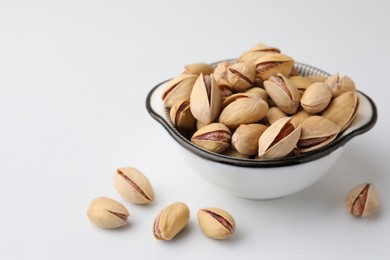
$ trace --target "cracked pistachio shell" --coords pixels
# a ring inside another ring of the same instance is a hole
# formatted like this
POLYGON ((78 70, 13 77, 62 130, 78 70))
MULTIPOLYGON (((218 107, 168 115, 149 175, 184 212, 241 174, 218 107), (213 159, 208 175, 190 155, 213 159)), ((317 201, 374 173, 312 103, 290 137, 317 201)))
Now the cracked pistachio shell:
POLYGON ((170 118, 172 123, 176 128, 181 129, 190 129, 194 128, 196 119, 193 116, 190 110, 190 103, 189 99, 187 99, 175 103, 171 108, 170 111, 170 118))
POLYGON ((284 112, 288 114, 295 114, 300 104, 300 95, 298 90, 292 82, 288 78, 283 75, 279 73, 277 76, 272 76, 267 80, 263 82, 265 89, 270 97, 280 109, 284 112))
POLYGON ((305 120, 300 124, 301 128, 301 134, 297 146, 299 152, 304 153, 315 150, 328 144, 332 142, 336 138, 340 131, 340 127, 331 121, 321 116, 311 116, 305 120))
POLYGON ((260 124, 241 124, 235 131, 232 136, 232 142, 231 140, 232 145, 240 154, 247 155, 253 155, 257 153, 258 149, 258 142, 259 138, 262 134, 267 128, 267 126, 260 124))
POLYGON ((279 107, 270 107, 266 115, 266 117, 269 123, 271 124, 278 120, 279 119, 285 117, 287 117, 287 114, 282 111, 279 107))
POLYGON ((339 77, 341 76, 337 73, 327 78, 324 83, 330 86, 333 96, 333 97, 337 97, 343 93, 351 91, 356 91, 356 87, 355 84, 351 78, 347 76, 339 77))
POLYGON ((232 95, 233 93, 232 89, 231 89, 230 85, 228 85, 218 84, 218 87, 220 91, 221 100, 223 101, 224 100, 228 97, 232 95))
POLYGON ((294 65, 294 60, 290 57, 286 55, 278 53, 267 53, 267 54, 255 61, 256 77, 260 78, 263 80, 268 80, 271 76, 275 76, 280 73, 285 76, 290 75, 294 65))
POLYGON ((194 84, 197 77, 196 75, 188 74, 181 74, 168 82, 164 91, 162 95, 162 97, 165 107, 169 108, 173 106, 173 104, 181 100, 189 98, 194 84))
POLYGON ((227 69, 227 73, 228 81, 233 91, 237 92, 241 92, 246 90, 252 86, 253 86, 255 79, 255 71, 254 67, 246 63, 237 63, 230 65, 227 69))
POLYGON ((322 116, 334 122, 341 128, 341 132, 348 128, 348 127, 356 116, 359 105, 359 99, 355 91, 351 91, 342 94, 333 99, 328 106, 322 113, 322 116))
POLYGON ((263 100, 259 98, 247 96, 248 97, 243 97, 236 100, 227 105, 222 111, 219 117, 219 122, 227 126, 228 128, 233 129, 237 128, 240 124, 246 124, 255 123, 264 118, 268 110, 268 104, 263 100))
POLYGON ((224 125, 220 123, 212 123, 202 127, 194 133, 191 139, 191 142, 200 147, 206 150, 217 153, 221 153, 227 149, 230 145, 231 137, 231 133, 229 129, 224 125))
POLYGON ((93 200, 90 204, 87 211, 87 216, 91 222, 98 226, 98 227, 111 229, 120 227, 128 224, 127 220, 129 213, 127 209, 120 203, 112 199, 105 197, 100 197, 93 200))
POLYGON ((293 82, 293 83, 297 88, 299 90, 303 90, 303 91, 307 89, 310 85, 316 82, 320 82, 315 79, 310 77, 300 76, 291 76, 293 77, 289 77, 289 80, 293 82))
POLYGON ((327 107, 331 100, 332 96, 332 92, 330 88, 327 84, 319 82, 314 82, 316 83, 311 84, 306 90, 303 95, 300 102, 303 109, 309 113, 314 114, 321 112, 327 107))
POLYGON ((252 64, 258 59, 264 56, 265 54, 270 53, 280 53, 280 49, 276 48, 277 47, 267 46, 267 45, 263 43, 259 43, 250 49, 241 54, 239 58, 238 57, 238 62, 246 62, 252 64))
POLYGON ((153 226, 153 231, 154 237, 158 240, 171 240, 185 228, 189 221, 190 216, 190 212, 188 206, 184 203, 180 202, 176 202, 168 206, 161 211, 155 219, 153 226))
POLYGON ((360 217, 366 217, 374 213, 378 208, 380 204, 380 196, 378 191, 374 185, 370 183, 363 183, 353 188, 347 193, 345 201, 345 205, 348 212, 350 212, 353 216, 360 217))
POLYGON ((230 85, 228 81, 227 73, 227 69, 229 66, 233 64, 233 62, 229 61, 224 61, 219 63, 218 63, 215 68, 213 73, 214 77, 218 84, 219 85, 225 85, 229 86, 230 85))
POLYGON ((209 75, 214 72, 214 68, 212 65, 205 63, 191 63, 193 64, 189 64, 185 65, 184 70, 185 68, 185 73, 197 75, 203 74, 204 75, 209 75))
POLYGON ((295 128, 299 126, 304 120, 313 115, 309 113, 304 110, 300 110, 299 112, 291 116, 291 120, 290 123, 294 125, 295 128))
POLYGON ((214 78, 213 74, 207 75, 200 74, 196 80, 192 89, 190 97, 190 108, 191 112, 196 119, 206 124, 213 122, 218 116, 221 108, 221 98, 219 88, 214 78))
POLYGON ((268 97, 268 95, 266 91, 262 88, 258 87, 253 87, 243 92, 245 93, 245 94, 263 99, 265 101, 267 101, 268 97))
POLYGON ((198 223, 203 233, 207 236, 211 238, 218 239, 225 239, 231 236, 235 232, 236 224, 234 218, 226 211, 222 209, 218 208, 211 207, 209 208, 203 208, 198 211, 198 223))
POLYGON ((154 192, 152 187, 147 177, 142 173, 136 169, 132 167, 125 167, 123 168, 119 168, 114 175, 113 182, 115 188, 119 194, 129 202, 137 204, 149 204, 153 202, 154 198, 154 192))
POLYGON ((299 125, 296 129, 290 122, 291 118, 287 117, 279 119, 275 122, 265 130, 259 139, 258 159, 276 159, 285 157, 293 151, 299 139, 301 131, 301 127, 299 125))

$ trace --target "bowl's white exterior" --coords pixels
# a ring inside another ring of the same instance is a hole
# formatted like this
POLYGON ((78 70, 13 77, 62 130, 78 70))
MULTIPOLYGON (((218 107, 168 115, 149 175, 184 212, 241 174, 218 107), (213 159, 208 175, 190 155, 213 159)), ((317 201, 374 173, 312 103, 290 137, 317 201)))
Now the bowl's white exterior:
POLYGON ((335 151, 328 155, 319 159, 305 163, 291 166, 264 168, 257 168, 243 167, 228 165, 204 159, 194 154, 178 145, 183 151, 182 156, 195 172, 205 180, 215 186, 225 191, 237 196, 250 199, 272 199, 282 197, 299 191, 311 185, 325 175, 341 155, 345 147, 340 147, 335 151))

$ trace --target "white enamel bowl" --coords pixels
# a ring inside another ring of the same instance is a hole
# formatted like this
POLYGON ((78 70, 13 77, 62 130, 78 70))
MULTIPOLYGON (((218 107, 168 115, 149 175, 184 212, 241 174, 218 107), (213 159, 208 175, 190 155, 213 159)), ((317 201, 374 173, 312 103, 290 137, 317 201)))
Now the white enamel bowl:
MULTIPOLYGON (((177 143, 179 148, 183 150, 182 156, 198 175, 213 185, 234 195, 250 199, 270 199, 282 197, 299 191, 309 186, 324 176, 338 159, 344 150, 345 145, 353 138, 366 132, 375 125, 377 118, 377 110, 373 101, 362 92, 358 91, 360 103, 356 118, 348 129, 340 136, 330 144, 313 152, 285 159, 271 160, 258 160, 233 158, 203 150, 193 144, 177 131, 170 121, 169 114, 161 98, 167 80, 154 87, 147 96, 146 106, 149 113, 171 136, 177 143)), ((296 63, 296 67, 302 75, 317 75, 328 76, 331 75, 319 69, 300 63, 296 63)))

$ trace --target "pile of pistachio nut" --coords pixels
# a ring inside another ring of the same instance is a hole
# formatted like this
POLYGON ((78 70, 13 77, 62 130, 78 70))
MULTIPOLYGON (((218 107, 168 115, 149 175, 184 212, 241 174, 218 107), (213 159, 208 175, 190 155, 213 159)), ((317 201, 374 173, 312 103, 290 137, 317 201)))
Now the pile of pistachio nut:
POLYGON ((215 66, 205 63, 186 64, 184 72, 167 82, 162 97, 165 106, 169 111, 171 122, 179 132, 196 145, 209 151, 239 158, 264 159, 275 159, 293 156, 309 152, 329 144, 349 126, 355 117, 359 104, 359 100, 354 82, 347 76, 341 76, 337 73, 329 77, 319 76, 302 76, 294 66, 294 60, 289 56, 282 53, 280 49, 260 43, 238 56, 237 60, 220 62, 215 66))

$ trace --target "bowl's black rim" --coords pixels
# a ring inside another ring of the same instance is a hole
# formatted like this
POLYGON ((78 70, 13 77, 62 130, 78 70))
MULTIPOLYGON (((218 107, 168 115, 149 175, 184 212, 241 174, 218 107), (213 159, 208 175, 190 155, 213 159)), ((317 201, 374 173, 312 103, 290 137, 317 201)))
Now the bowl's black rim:
MULTIPOLYGON (((361 95, 365 96, 369 102, 372 108, 372 116, 368 122, 360 127, 343 136, 341 136, 328 145, 315 151, 292 157, 274 160, 260 160, 248 159, 234 158, 204 150, 193 144, 183 136, 163 118, 152 109, 151 104, 151 98, 155 90, 160 86, 171 79, 168 79, 154 86, 148 94, 146 100, 146 107, 149 114, 164 127, 173 138, 183 147, 197 156, 211 161, 234 166, 256 168, 262 168, 279 167, 295 165, 310 162, 328 155, 345 144, 354 137, 362 134, 370 130, 375 124, 377 120, 377 107, 370 97, 360 91, 358 91, 361 95)), ((306 66, 322 72, 327 75, 328 73, 325 72, 312 66, 301 63, 296 63, 302 66, 306 66)))

